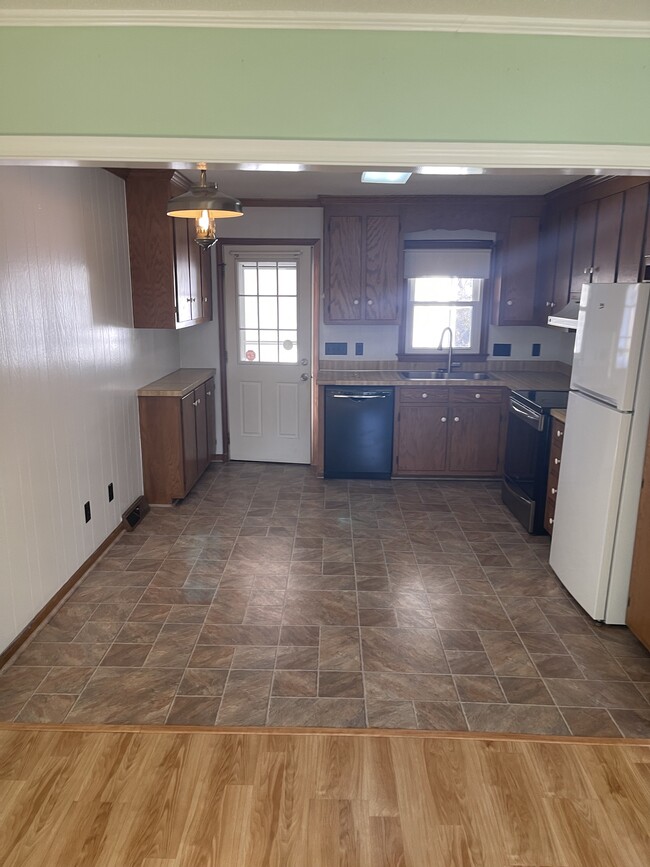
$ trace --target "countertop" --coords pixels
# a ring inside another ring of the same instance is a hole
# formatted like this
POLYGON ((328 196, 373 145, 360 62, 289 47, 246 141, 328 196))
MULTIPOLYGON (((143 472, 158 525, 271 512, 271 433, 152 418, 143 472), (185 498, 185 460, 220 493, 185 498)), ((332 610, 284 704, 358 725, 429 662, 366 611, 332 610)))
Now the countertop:
POLYGON ((550 415, 563 423, 567 422, 566 421, 566 409, 551 409, 550 415))
POLYGON ((172 397, 182 397, 194 390, 199 385, 215 375, 215 369, 181 368, 168 375, 148 384, 137 391, 137 396, 172 397))
POLYGON ((364 370, 350 371, 327 369, 319 371, 317 381, 319 385, 410 386, 444 387, 457 386, 503 387, 511 389, 568 389, 570 378, 568 374, 552 371, 511 370, 507 371, 489 371, 494 378, 483 380, 453 380, 403 379, 397 370, 364 370))

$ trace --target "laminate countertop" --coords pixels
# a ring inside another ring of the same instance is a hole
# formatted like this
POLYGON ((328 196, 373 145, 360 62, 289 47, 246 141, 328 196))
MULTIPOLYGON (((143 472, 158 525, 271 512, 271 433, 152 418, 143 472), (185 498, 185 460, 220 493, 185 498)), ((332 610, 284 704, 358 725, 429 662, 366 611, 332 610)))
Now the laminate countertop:
POLYGON ((555 418, 562 423, 566 422, 566 409, 559 409, 555 408, 550 411, 551 416, 555 418))
POLYGON ((215 369, 181 368, 137 390, 137 396, 166 397, 182 397, 191 392, 198 386, 215 375, 215 369))
POLYGON ((569 388, 570 375, 553 371, 510 370, 506 371, 489 371, 492 378, 484 380, 406 379, 400 376, 398 370, 360 370, 350 371, 326 369, 319 371, 317 378, 318 385, 329 385, 394 386, 439 387, 462 386, 480 386, 480 388, 503 387, 513 390, 520 389, 540 389, 561 390, 569 388))

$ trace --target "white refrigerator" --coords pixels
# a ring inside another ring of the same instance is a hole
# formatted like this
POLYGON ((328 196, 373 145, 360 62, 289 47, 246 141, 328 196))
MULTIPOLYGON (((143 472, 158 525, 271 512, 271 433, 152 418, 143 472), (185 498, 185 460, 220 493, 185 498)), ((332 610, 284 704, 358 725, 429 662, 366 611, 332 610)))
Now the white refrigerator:
POLYGON ((569 592, 593 619, 613 624, 625 623, 644 455, 650 415, 650 327, 648 323, 650 283, 635 284, 589 284, 582 287, 550 555, 550 565, 569 592))

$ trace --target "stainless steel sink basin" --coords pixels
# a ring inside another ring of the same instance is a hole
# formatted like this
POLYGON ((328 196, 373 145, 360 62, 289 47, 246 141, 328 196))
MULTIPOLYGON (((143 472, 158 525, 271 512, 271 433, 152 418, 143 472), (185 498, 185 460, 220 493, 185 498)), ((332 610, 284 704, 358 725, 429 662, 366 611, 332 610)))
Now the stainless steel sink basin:
POLYGON ((487 372, 453 371, 450 374, 443 370, 429 371, 413 371, 399 371, 400 376, 405 379, 430 380, 478 381, 495 379, 493 375, 487 372))

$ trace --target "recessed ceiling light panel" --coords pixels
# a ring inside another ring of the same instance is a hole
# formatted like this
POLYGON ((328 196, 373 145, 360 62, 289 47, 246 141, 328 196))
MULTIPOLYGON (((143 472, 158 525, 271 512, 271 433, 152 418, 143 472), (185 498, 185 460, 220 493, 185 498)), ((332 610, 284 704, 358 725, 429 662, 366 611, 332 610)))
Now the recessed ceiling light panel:
POLYGON ((416 173, 427 175, 460 175, 483 174, 485 169, 477 167, 453 166, 421 166, 416 169, 416 173))
POLYGON ((246 163, 240 164, 239 169, 245 171, 288 172, 296 172, 305 171, 306 169, 305 164, 291 163, 246 163))
POLYGON ((361 179, 363 183, 392 184, 405 184, 411 176, 411 172, 397 172, 375 171, 363 171, 361 179))

